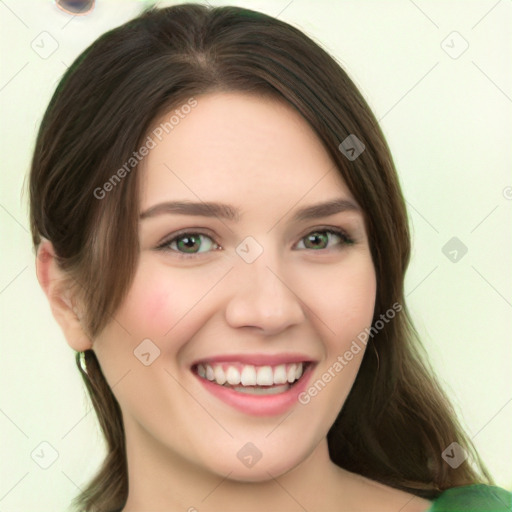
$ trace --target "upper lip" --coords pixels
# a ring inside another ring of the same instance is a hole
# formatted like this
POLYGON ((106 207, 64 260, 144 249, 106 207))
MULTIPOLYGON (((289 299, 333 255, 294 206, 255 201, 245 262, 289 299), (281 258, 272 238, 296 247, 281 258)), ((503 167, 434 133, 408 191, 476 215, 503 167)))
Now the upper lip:
POLYGON ((205 357, 197 360, 192 363, 192 367, 198 364, 212 363, 233 362, 238 362, 244 364, 258 366, 274 366, 286 363, 315 362, 315 360, 309 356, 303 354, 293 353, 269 354, 252 354, 244 353, 242 354, 228 354, 205 357))

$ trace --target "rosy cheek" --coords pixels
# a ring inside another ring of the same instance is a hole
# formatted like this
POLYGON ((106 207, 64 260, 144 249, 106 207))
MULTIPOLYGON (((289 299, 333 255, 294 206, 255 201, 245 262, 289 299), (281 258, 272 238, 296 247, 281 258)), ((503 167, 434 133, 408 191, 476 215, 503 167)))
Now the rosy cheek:
POLYGON ((131 332, 139 334, 147 337, 160 335, 172 325, 173 319, 172 295, 166 283, 161 279, 148 279, 147 277, 137 276, 121 310, 118 320, 125 322, 127 329, 131 332))
POLYGON ((141 320, 144 325, 151 326, 159 326, 164 327, 163 324, 170 325, 172 320, 172 305, 169 290, 163 289, 156 289, 148 290, 146 294, 141 299, 141 305, 142 313, 141 320))

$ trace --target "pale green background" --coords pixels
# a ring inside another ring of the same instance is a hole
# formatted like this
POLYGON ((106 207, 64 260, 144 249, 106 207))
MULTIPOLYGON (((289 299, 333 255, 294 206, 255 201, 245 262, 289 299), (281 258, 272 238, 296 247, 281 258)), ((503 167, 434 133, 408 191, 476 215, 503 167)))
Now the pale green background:
MULTIPOLYGON (((459 415, 499 485, 512 489, 512 347, 510 336, 512 304, 510 214, 512 206, 511 147, 511 123, 512 1, 350 1, 264 0, 231 3, 268 12, 303 29, 340 60, 374 109, 390 144, 409 206, 414 238, 413 260, 407 276, 408 302, 433 363, 452 398, 459 415), (458 31, 469 43, 468 51, 453 60, 440 45, 452 31, 458 31), (455 235, 470 249, 458 263, 451 263, 440 250, 455 235)), ((42 114, 60 77, 76 56, 100 34, 136 15, 143 2, 100 0, 93 15, 74 18, 57 10, 52 1, 0 0, 1 72, 0 76, 1 134, 1 173, 0 212, 2 265, 0 279, 1 336, 1 366, 0 427, 2 446, 0 489, 0 512, 64 511, 77 491, 92 475, 103 456, 102 442, 75 366, 71 349, 67 346, 35 278, 34 261, 28 229, 26 198, 19 198, 42 114), (56 462, 44 471, 29 456, 43 440, 53 445, 59 456, 56 462), (58 42, 58 50, 46 59, 39 58, 30 45, 45 30, 58 42)))

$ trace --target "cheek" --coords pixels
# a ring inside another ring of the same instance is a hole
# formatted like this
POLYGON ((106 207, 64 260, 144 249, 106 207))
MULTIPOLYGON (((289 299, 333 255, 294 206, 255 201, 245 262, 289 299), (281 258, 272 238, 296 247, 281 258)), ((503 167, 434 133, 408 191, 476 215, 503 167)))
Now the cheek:
POLYGON ((129 331, 143 337, 154 337, 159 339, 180 322, 201 298, 205 292, 205 279, 193 279, 185 271, 181 272, 171 268, 156 264, 149 265, 142 262, 139 267, 130 291, 116 317, 121 323, 125 323, 129 331))
POLYGON ((343 345, 350 341, 366 328, 370 326, 373 318, 376 294, 376 278, 372 260, 368 257, 354 258, 353 264, 340 265, 337 269, 334 265, 329 268, 325 267, 315 274, 314 281, 309 284, 309 288, 314 290, 312 304, 318 317, 323 321, 326 338, 331 341, 330 345, 343 345))
MULTIPOLYGON (((196 315, 188 315, 198 306, 203 310, 205 294, 216 285, 229 266, 222 265, 205 273, 201 268, 183 268, 169 267, 150 258, 142 258, 130 290, 122 306, 115 316, 117 321, 132 335, 133 340, 148 338, 162 339, 175 327, 174 338, 196 315)), ((328 338, 336 335, 345 339, 350 335, 356 335, 371 323, 374 307, 376 287, 374 270, 370 255, 359 254, 354 252, 343 265, 317 265, 306 272, 301 267, 298 274, 291 273, 283 276, 285 281, 289 280, 292 287, 305 305, 314 312, 316 317, 322 321, 328 338)))
POLYGON ((325 354, 309 386, 299 397, 299 402, 307 409, 309 416, 316 416, 326 430, 330 428, 338 415, 356 379, 367 345, 361 340, 371 325, 374 312, 376 292, 376 280, 372 261, 368 259, 359 259, 358 264, 329 270, 330 280, 326 276, 318 282, 325 283, 321 293, 316 293, 314 298, 315 312, 321 321, 317 324, 323 335, 325 354))
POLYGON ((169 329, 173 323, 177 304, 172 304, 173 298, 168 288, 163 280, 155 280, 151 281, 146 280, 136 283, 127 299, 122 315, 127 318, 130 323, 135 325, 137 329, 147 329, 153 332, 160 332, 165 328, 169 329))

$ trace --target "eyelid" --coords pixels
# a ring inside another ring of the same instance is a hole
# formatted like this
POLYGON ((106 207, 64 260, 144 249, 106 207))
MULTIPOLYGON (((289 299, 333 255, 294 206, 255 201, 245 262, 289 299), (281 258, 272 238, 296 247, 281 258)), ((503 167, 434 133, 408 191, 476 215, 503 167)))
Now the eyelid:
POLYGON ((214 234, 210 231, 203 228, 184 228, 164 237, 157 245, 157 249, 163 247, 169 244, 174 241, 178 238, 183 235, 189 234, 193 234, 206 236, 212 239, 217 245, 221 245, 214 241, 214 234))
POLYGON ((202 228, 184 228, 166 237, 157 245, 156 250, 167 251, 175 254, 179 258, 185 259, 202 257, 204 255, 217 251, 223 247, 220 244, 216 242, 215 237, 209 231, 202 228), (201 253, 184 253, 168 247, 168 246, 184 235, 201 235, 211 239, 213 244, 219 247, 213 250, 201 253))
MULTIPOLYGON (((184 228, 166 237, 157 245, 156 250, 166 250, 176 254, 180 258, 197 258, 222 249, 222 246, 215 240, 215 236, 210 231, 203 228, 184 228), (215 246, 219 247, 211 251, 200 253, 184 253, 168 247, 174 241, 182 236, 187 234, 192 235, 201 235, 210 238, 215 246)), ((309 228, 300 235, 294 246, 301 242, 307 235, 318 232, 328 232, 337 235, 342 239, 342 243, 339 247, 346 245, 351 245, 355 242, 353 238, 346 230, 339 226, 320 226, 309 228)), ((309 249, 298 249, 301 250, 306 250, 314 252, 322 252, 330 250, 328 248, 319 250, 309 249)))
POLYGON ((309 234, 319 232, 329 232, 337 235, 342 237, 346 243, 354 243, 355 241, 354 237, 345 229, 339 226, 325 225, 324 226, 320 226, 312 228, 313 229, 309 228, 300 236, 298 241, 300 241, 309 234))

